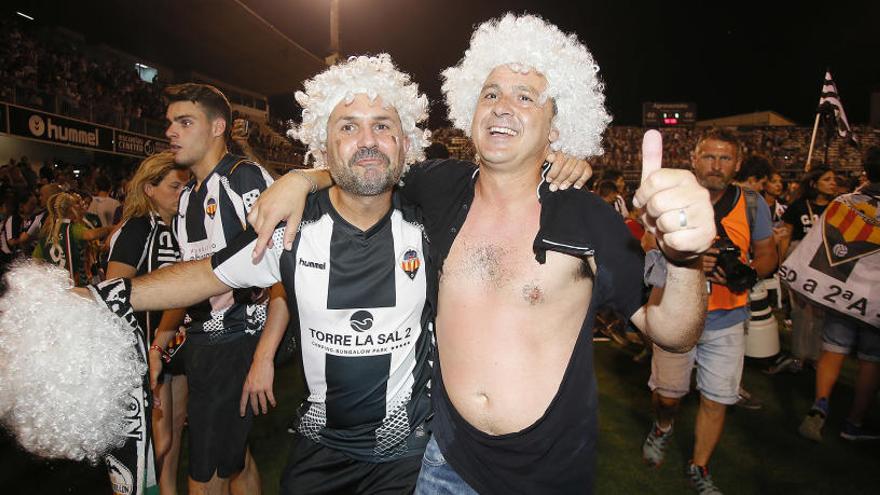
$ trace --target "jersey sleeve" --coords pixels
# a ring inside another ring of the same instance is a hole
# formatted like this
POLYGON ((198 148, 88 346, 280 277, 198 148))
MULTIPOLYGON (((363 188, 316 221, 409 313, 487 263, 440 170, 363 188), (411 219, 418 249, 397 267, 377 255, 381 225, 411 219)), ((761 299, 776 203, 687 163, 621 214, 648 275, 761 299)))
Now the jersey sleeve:
POLYGON ((273 182, 272 178, 264 168, 252 162, 245 161, 236 166, 229 176, 229 182, 231 189, 241 196, 246 213, 250 212, 252 207, 260 193, 266 189, 273 182))
POLYGON ((551 193, 544 187, 542 191, 541 226, 533 247, 538 262, 543 263, 548 250, 560 252, 583 258, 593 257, 597 268, 593 290, 599 293, 599 304, 606 304, 629 319, 644 304, 646 292, 644 288, 644 255, 638 240, 632 236, 619 213, 593 193, 573 189, 551 193))
POLYGON ((606 211, 596 223, 602 227, 595 233, 603 237, 595 243, 602 248, 597 254, 597 264, 600 271, 604 269, 605 273, 600 275, 604 280, 600 281, 608 293, 606 303, 629 319, 645 302, 644 269, 644 253, 638 241, 631 234, 617 212, 609 208, 614 214, 610 219, 606 211))
POLYGON ((280 265, 280 257, 284 251, 282 243, 285 227, 281 226, 274 231, 273 238, 273 247, 266 250, 261 260, 256 263, 251 256, 256 243, 257 233, 250 227, 239 235, 226 247, 212 256, 211 262, 214 273, 222 282, 232 288, 269 287, 281 280, 280 265))
POLYGON ((149 223, 146 218, 140 217, 136 218, 132 218, 125 222, 121 228, 115 232, 112 238, 108 258, 108 262, 118 262, 128 265, 137 269, 140 265, 144 258, 144 253, 148 242, 151 229, 149 223))
POLYGON ((763 198, 759 194, 757 197, 758 201, 756 211, 755 225, 752 226, 751 233, 751 241, 758 241, 766 239, 773 235, 772 228, 772 221, 769 208, 763 198))

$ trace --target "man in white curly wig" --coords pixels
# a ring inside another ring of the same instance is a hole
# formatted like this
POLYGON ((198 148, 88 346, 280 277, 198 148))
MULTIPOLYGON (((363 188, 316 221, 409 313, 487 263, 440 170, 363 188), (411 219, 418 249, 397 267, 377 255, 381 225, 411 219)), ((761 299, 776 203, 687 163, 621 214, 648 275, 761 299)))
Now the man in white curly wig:
MULTIPOLYGON (((284 251, 280 242, 257 263, 251 257, 256 236, 249 230, 208 259, 175 265, 129 281, 118 280, 135 310, 180 306, 225 292, 231 288, 283 286, 287 296, 286 304, 298 317, 297 347, 301 353, 309 397, 298 413, 299 421, 281 483, 281 493, 408 493, 414 489, 428 437, 427 423, 431 410, 429 391, 431 340, 427 324, 431 314, 426 303, 428 263, 426 235, 416 208, 405 205, 393 190, 408 163, 423 158, 428 134, 417 126, 426 118, 427 100, 407 75, 397 70, 387 53, 372 57, 354 57, 315 76, 296 97, 303 107, 303 123, 295 131, 317 163, 329 170, 332 181, 323 173, 315 175, 314 187, 334 185, 311 196, 298 228, 293 251, 284 251)), ((273 405, 274 356, 286 328, 267 323, 258 343, 241 396, 240 415, 265 413, 273 405)), ((269 307, 276 312, 278 298, 274 295, 269 307)), ((284 226, 274 233, 279 238, 284 235, 284 226)))
MULTIPOLYGON (((428 303, 435 310, 438 360, 434 362, 432 439, 427 446, 416 493, 586 493, 592 490, 597 429, 597 395, 592 360, 592 325, 598 305, 609 305, 627 316, 659 346, 680 352, 691 348, 699 337, 705 305, 704 282, 698 257, 711 244, 714 228, 708 194, 686 170, 660 170, 661 145, 656 130, 646 134, 642 184, 634 201, 647 209, 646 222, 666 256, 658 255, 651 267, 653 290, 643 306, 643 254, 618 214, 594 194, 572 188, 552 193, 545 160, 554 150, 580 158, 601 153, 600 137, 608 121, 595 62, 582 42, 535 16, 508 16, 479 25, 460 64, 443 72, 450 120, 473 138, 479 165, 453 160, 430 161, 413 167, 405 177, 401 195, 421 206, 430 240, 428 303)), ((297 219, 296 200, 284 198, 307 184, 301 177, 278 181, 259 199, 250 216, 262 236, 281 218, 297 219)))
POLYGON ((705 294, 699 254, 709 247, 715 230, 707 193, 688 171, 660 170, 661 145, 656 130, 645 135, 643 181, 634 201, 648 212, 645 220, 671 263, 660 262, 669 275, 657 281, 646 306, 643 299, 643 259, 639 247, 615 211, 594 194, 573 190, 551 193, 542 174, 542 161, 549 148, 580 157, 601 153, 601 135, 610 119, 606 111, 597 66, 588 50, 578 39, 537 17, 508 15, 479 25, 460 64, 443 72, 443 88, 452 123, 472 136, 479 160, 478 174, 438 168, 406 177, 427 218, 441 216, 440 228, 427 231, 435 246, 434 261, 444 268, 437 297, 437 343, 440 360, 435 369, 433 438, 428 444, 417 493, 583 493, 592 491, 597 433, 597 396, 591 348, 594 313, 600 304, 614 308, 663 348, 684 352, 693 346, 701 330, 705 294), (465 184, 446 193, 446 205, 460 205, 442 214, 434 182, 465 184))

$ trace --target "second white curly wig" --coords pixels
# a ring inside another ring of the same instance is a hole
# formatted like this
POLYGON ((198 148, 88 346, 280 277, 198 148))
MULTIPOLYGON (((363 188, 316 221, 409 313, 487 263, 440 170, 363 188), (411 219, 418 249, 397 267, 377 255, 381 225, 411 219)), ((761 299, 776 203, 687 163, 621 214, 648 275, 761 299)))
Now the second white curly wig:
POLYGON ((410 164, 425 159, 424 148, 429 145, 430 132, 416 126, 428 118, 428 98, 419 92, 418 85, 412 81, 409 75, 397 70, 387 52, 375 56, 364 56, 350 57, 346 62, 332 66, 304 83, 304 91, 296 91, 295 99, 302 107, 302 124, 293 128, 288 134, 306 144, 315 162, 315 169, 326 166, 323 150, 328 137, 327 125, 331 112, 341 100, 349 103, 359 94, 365 94, 372 100, 380 96, 385 106, 395 108, 400 118, 403 131, 409 141, 409 148, 405 158, 404 173, 410 164))
POLYGON ((598 77, 599 68, 590 53, 574 34, 565 34, 557 27, 534 15, 516 16, 510 13, 499 19, 493 19, 480 25, 472 35, 470 46, 457 66, 446 69, 442 74, 444 81, 442 88, 449 111, 449 120, 470 137, 473 116, 480 92, 487 77, 497 67, 505 65, 519 71, 535 70, 545 76, 548 83, 544 96, 555 100, 557 111, 553 124, 559 133, 559 138, 551 144, 551 148, 578 157, 602 155, 601 137, 611 118, 604 106, 604 87, 598 77))

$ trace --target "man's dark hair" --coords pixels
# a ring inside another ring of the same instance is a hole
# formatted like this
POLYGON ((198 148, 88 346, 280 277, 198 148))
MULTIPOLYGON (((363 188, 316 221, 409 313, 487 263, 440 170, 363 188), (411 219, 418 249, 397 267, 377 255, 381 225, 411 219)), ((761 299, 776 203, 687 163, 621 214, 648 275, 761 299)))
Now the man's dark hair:
POLYGON ((434 142, 425 149, 426 159, 448 159, 450 156, 448 149, 443 143, 438 142, 434 142))
POLYGON ((863 164, 868 180, 873 183, 880 182, 880 147, 872 146, 867 150, 863 164))
POLYGON ((596 192, 603 199, 612 194, 617 195, 618 191, 616 184, 613 180, 602 180, 599 184, 596 192))
POLYGON ((231 107, 229 101, 221 91, 215 87, 207 84, 189 83, 167 86, 164 92, 168 105, 175 102, 186 101, 199 104, 202 106, 208 118, 212 121, 217 118, 222 118, 226 124, 226 128, 224 133, 224 137, 227 142, 231 140, 232 119, 231 118, 231 107))
POLYGON ((733 145, 737 154, 737 159, 741 158, 743 154, 743 151, 741 143, 737 136, 732 131, 722 128, 711 128, 705 132, 696 143, 695 150, 705 141, 710 140, 715 140, 725 142, 733 145))
POLYGON ((769 179, 773 170, 768 160, 760 155, 749 155, 743 162, 739 171, 736 176, 736 180, 741 182, 746 181, 749 177, 753 177, 757 180, 765 179, 765 178, 769 179))
POLYGON ((615 168, 608 168, 604 169, 601 176, 603 181, 605 180, 614 182, 623 176, 623 172, 619 169, 615 168))
POLYGON ((110 179, 105 175, 101 174, 96 176, 94 184, 95 184, 96 192, 110 192, 112 185, 110 179))

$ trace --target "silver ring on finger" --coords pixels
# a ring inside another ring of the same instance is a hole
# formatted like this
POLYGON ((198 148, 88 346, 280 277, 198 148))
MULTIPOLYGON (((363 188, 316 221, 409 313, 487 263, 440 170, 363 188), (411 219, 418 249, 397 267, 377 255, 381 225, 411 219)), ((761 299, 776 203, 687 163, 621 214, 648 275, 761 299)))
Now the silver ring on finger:
POLYGON ((681 209, 678 211, 679 225, 681 228, 685 228, 687 225, 687 215, 685 209, 681 209))

